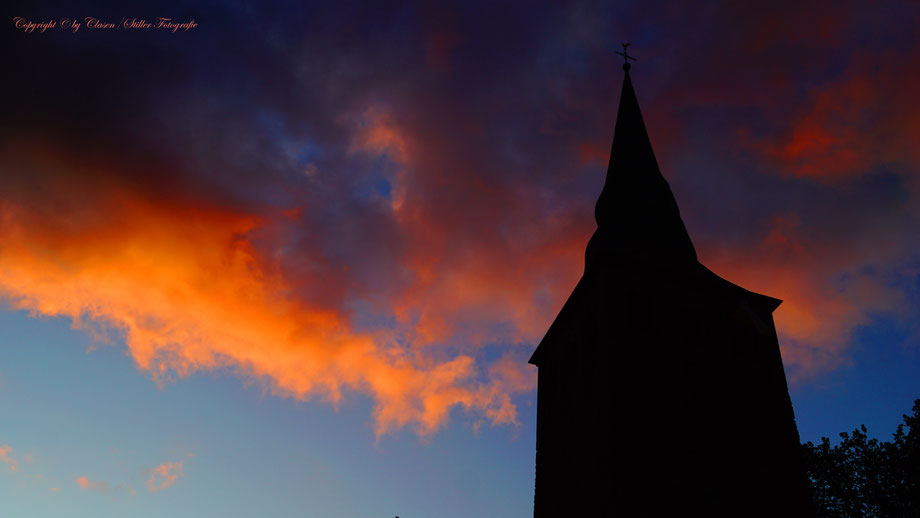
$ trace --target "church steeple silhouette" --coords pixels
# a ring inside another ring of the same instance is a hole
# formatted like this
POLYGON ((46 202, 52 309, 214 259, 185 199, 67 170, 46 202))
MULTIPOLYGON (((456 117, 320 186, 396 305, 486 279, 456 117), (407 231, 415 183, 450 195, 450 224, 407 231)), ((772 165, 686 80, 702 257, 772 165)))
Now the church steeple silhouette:
POLYGON ((700 264, 670 187, 659 170, 631 80, 627 60, 606 182, 594 209, 598 227, 587 245, 584 273, 530 360, 538 369, 537 443, 534 517, 538 518, 572 516, 810 516, 810 488, 799 453, 799 441, 772 315, 782 301, 735 286, 700 264))
POLYGON ((627 255, 655 260, 667 258, 668 262, 693 264, 697 261, 696 252, 681 218, 677 204, 667 182, 661 174, 648 136, 628 70, 625 73, 606 181, 595 208, 598 231, 589 246, 586 260, 589 265, 612 254, 627 255))

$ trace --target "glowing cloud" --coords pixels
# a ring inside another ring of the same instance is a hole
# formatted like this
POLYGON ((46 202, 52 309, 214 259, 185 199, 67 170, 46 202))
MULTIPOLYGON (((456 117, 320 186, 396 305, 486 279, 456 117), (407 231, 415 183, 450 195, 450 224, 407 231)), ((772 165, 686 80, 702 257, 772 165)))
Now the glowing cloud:
POLYGON ((183 461, 164 463, 155 467, 148 471, 149 477, 146 483, 149 492, 155 492, 170 487, 176 482, 178 478, 184 476, 183 471, 183 461))
POLYGON ((92 331, 99 322, 121 333, 137 365, 162 382, 175 373, 183 377, 197 370, 230 367, 243 374, 267 381, 274 393, 303 399, 318 396, 337 403, 346 389, 371 393, 375 398, 376 434, 411 424, 422 434, 430 434, 445 422, 450 408, 457 405, 483 413, 498 422, 514 422, 515 413, 505 391, 509 388, 500 378, 479 383, 473 357, 462 355, 436 362, 388 341, 390 335, 352 332, 345 316, 333 308, 311 305, 294 297, 281 274, 258 255, 246 236, 259 222, 251 217, 201 208, 152 204, 126 192, 110 192, 96 200, 99 213, 89 224, 75 225, 72 219, 46 218, 8 200, 0 206, 3 240, 0 250, 0 291, 14 307, 45 315, 71 317, 76 326, 92 331))
MULTIPOLYGON (((759 243, 746 249, 710 250, 711 259, 705 261, 716 272, 748 289, 784 299, 774 315, 787 372, 794 382, 820 372, 835 368, 847 360, 845 355, 854 333, 862 326, 872 323, 873 316, 882 314, 903 318, 908 306, 903 289, 891 284, 877 268, 864 268, 873 262, 857 249, 849 250, 819 242, 812 242, 800 235, 803 230, 797 218, 788 215, 775 217, 767 233, 759 243)), ((893 251, 876 250, 884 257, 898 254, 893 251)))
POLYGON ((82 490, 105 493, 115 493, 127 490, 132 493, 134 493, 133 489, 127 488, 123 485, 112 485, 106 481, 96 480, 92 480, 85 476, 80 476, 75 478, 75 482, 82 490))
POLYGON ((11 472, 17 472, 19 467, 18 461, 12 458, 11 454, 13 450, 10 446, 4 444, 0 446, 0 461, 8 466, 11 472))

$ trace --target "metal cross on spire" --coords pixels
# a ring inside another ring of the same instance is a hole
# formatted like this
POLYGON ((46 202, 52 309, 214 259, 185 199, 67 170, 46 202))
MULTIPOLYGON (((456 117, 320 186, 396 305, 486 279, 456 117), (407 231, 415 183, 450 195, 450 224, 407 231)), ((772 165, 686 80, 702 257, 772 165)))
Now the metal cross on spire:
POLYGON ((624 61, 623 68, 627 72, 630 68, 629 60, 636 61, 636 59, 628 54, 627 49, 631 44, 627 42, 628 43, 621 43, 623 48, 623 52, 617 52, 615 53, 624 57, 624 61))

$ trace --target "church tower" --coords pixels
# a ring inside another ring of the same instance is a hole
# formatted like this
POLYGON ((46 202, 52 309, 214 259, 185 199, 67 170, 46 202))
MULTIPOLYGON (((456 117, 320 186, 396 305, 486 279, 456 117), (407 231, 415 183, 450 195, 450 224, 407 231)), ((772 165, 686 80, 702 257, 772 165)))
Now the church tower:
POLYGON ((584 273, 530 360, 538 369, 535 518, 631 516, 811 516, 810 488, 799 453, 799 440, 772 315, 782 301, 744 289, 714 274, 699 262, 670 187, 661 174, 638 105, 627 62, 606 181, 595 208, 597 227, 586 248, 584 273))

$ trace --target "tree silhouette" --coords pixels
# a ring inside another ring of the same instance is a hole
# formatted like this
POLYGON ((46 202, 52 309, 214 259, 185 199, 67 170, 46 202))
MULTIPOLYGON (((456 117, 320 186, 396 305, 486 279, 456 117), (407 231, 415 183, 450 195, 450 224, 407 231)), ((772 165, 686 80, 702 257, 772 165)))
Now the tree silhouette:
POLYGON ((903 415, 904 423, 899 424, 890 442, 881 442, 877 439, 868 439, 865 424, 850 433, 840 433, 841 442, 832 448, 828 438, 823 436, 819 445, 808 442, 802 445, 808 473, 814 487, 815 506, 822 517, 920 517, 920 399, 916 399, 913 406, 913 416, 903 415))

